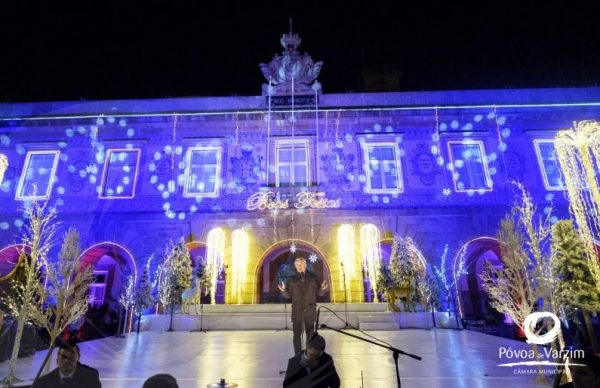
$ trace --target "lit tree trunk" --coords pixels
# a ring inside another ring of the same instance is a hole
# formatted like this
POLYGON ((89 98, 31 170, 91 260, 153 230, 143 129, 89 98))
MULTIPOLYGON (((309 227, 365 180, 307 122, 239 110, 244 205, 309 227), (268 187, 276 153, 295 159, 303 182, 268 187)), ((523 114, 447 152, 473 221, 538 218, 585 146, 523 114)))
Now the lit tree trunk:
POLYGON ((175 302, 171 303, 170 320, 170 325, 168 330, 166 331, 174 331, 173 326, 173 320, 174 310, 174 306, 175 302))
POLYGON ((122 335, 121 331, 122 317, 123 313, 123 309, 120 305, 119 308, 118 324, 117 329, 117 337, 121 337, 122 335))
POLYGON ((14 383, 19 381, 15 375, 16 365, 18 358, 22 336, 24 329, 25 320, 22 314, 18 316, 17 323, 17 328, 14 341, 13 346, 11 357, 9 364, 9 368, 7 377, 4 383, 4 387, 9 387, 14 383))

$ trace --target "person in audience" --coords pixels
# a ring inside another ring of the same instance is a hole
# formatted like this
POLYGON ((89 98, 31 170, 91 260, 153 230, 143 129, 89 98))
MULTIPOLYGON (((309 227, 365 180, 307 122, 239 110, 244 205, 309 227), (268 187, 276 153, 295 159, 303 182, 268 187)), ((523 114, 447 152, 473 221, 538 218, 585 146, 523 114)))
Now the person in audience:
POLYGON ((101 384, 98 370, 82 364, 79 362, 80 356, 80 351, 77 345, 71 346, 61 346, 58 351, 57 362, 58 367, 53 370, 49 373, 39 378, 33 383, 32 388, 54 388, 58 387, 65 388, 100 388, 101 384))
POLYGON ((175 378, 169 374, 157 374, 148 378, 144 383, 142 388, 179 388, 178 384, 175 378))
POLYGON ((583 359, 581 358, 570 358, 569 361, 570 366, 569 366, 573 382, 561 385, 560 388, 577 388, 600 387, 600 358, 593 353, 585 350, 583 359))
POLYGON ((325 339, 321 336, 315 333, 308 341, 306 350, 299 352, 289 360, 283 384, 283 388, 340 388, 340 380, 335 368, 333 360, 331 356, 325 352, 325 339))

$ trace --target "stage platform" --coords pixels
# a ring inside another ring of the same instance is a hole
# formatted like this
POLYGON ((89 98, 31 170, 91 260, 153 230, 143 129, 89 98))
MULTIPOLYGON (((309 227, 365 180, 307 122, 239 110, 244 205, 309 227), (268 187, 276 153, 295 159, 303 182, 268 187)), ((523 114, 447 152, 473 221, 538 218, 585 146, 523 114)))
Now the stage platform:
MULTIPOLYGON (((186 315, 178 312, 173 316, 173 330, 178 331, 186 331, 202 329, 215 330, 277 330, 291 327, 290 320, 291 310, 290 305, 278 304, 254 304, 252 305, 203 305, 191 306, 186 315)), ((443 312, 409 312, 394 313, 387 311, 387 303, 350 303, 346 306, 342 303, 323 303, 318 305, 320 309, 320 322, 334 328, 344 328, 346 321, 351 325, 362 330, 395 330, 405 328, 433 328, 435 318, 435 327, 444 328, 456 328, 458 323, 454 315, 443 312)), ((141 331, 161 331, 169 328, 170 320, 170 314, 153 314, 143 316, 141 323, 141 331)))
MULTIPOLYGON (((139 388, 148 376, 161 372, 175 375, 181 388, 202 388, 222 378, 235 382, 242 388, 273 388, 282 386, 283 376, 279 372, 285 369, 292 352, 292 331, 262 330, 258 331, 160 332, 146 331, 139 334, 131 333, 124 338, 112 337, 80 344, 82 354, 81 361, 99 369, 104 388, 139 388)), ((551 386, 535 384, 535 375, 518 373, 514 367, 499 367, 498 353, 501 346, 515 349, 529 349, 527 344, 466 330, 429 329, 405 329, 390 331, 374 331, 369 333, 402 350, 421 356, 422 362, 400 355, 400 374, 403 388, 503 388, 510 387, 529 388, 551 386)), ((330 330, 320 330, 327 342, 327 352, 332 355, 344 388, 396 388, 395 370, 392 356, 387 350, 330 330)), ((47 352, 41 351, 30 357, 19 359, 17 374, 19 378, 30 378, 34 376, 47 352)), ((7 361, 0 364, 0 375, 5 376, 8 366, 7 361)), ((55 356, 51 368, 55 367, 55 356)))

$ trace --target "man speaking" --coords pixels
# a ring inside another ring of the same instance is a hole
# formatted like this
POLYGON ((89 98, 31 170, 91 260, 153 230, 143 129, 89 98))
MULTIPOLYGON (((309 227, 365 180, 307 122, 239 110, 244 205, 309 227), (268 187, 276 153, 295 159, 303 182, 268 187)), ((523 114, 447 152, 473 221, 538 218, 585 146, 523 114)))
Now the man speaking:
POLYGON ((315 274, 306 272, 307 266, 306 259, 302 257, 297 257, 294 262, 296 273, 289 282, 288 289, 283 281, 277 286, 286 300, 292 298, 292 311, 291 318, 293 329, 293 339, 294 353, 298 353, 302 349, 301 344, 301 336, 304 328, 307 340, 312 336, 316 319, 316 297, 324 295, 329 286, 325 280, 319 285, 315 274))

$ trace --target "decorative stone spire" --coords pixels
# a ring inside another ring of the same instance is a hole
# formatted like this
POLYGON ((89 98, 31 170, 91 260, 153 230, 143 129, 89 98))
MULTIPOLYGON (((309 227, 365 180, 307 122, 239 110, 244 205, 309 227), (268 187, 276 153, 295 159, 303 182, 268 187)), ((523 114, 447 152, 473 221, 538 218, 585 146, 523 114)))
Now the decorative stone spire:
POLYGON ((269 81, 272 87, 271 95, 292 95, 292 82, 293 84, 293 94, 297 95, 308 94, 313 94, 317 91, 321 91, 321 86, 316 80, 323 64, 322 60, 315 63, 307 53, 301 54, 298 49, 301 42, 299 35, 292 32, 290 22, 290 30, 289 34, 284 34, 280 40, 280 42, 284 49, 282 55, 276 54, 268 65, 260 62, 259 66, 267 82, 263 87, 263 95, 268 95, 269 81))

